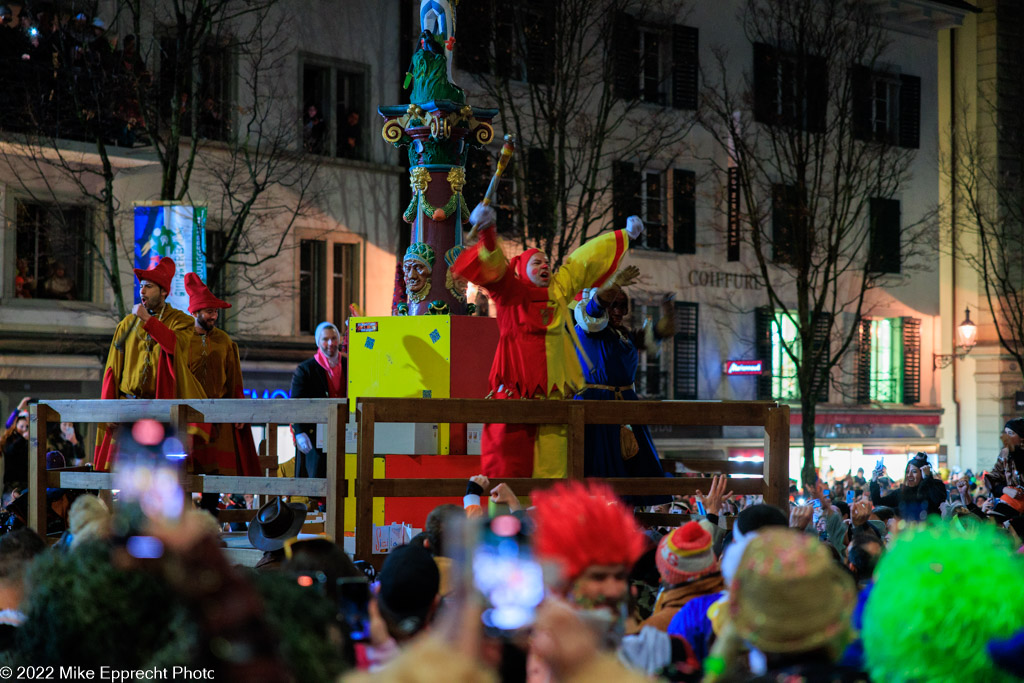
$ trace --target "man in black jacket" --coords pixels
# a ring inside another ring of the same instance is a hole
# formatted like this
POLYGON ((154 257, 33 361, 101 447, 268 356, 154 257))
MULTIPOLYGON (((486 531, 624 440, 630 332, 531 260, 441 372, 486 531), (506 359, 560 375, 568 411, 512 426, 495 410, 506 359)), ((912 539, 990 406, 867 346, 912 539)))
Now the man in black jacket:
MULTIPOLYGON (((293 374, 291 388, 291 398, 344 398, 347 393, 347 372, 341 348, 342 337, 337 327, 331 322, 321 322, 315 330, 315 338, 318 349, 314 357, 300 363, 293 374)), ((326 461, 321 450, 316 447, 316 424, 312 423, 292 424, 297 451, 295 477, 326 477, 326 461)))

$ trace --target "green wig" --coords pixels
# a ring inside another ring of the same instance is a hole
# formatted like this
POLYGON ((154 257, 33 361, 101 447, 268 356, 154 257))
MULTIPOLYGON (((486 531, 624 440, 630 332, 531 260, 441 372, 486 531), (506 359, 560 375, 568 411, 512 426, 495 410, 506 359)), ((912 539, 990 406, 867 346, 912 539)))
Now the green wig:
POLYGON ((875 584, 864 608, 862 633, 867 669, 874 681, 923 683, 954 680, 995 682, 1018 680, 997 668, 986 652, 986 645, 992 638, 1008 638, 1024 626, 1024 558, 1014 553, 1009 540, 992 526, 959 530, 950 525, 932 524, 902 533, 882 558, 875 575, 875 584))

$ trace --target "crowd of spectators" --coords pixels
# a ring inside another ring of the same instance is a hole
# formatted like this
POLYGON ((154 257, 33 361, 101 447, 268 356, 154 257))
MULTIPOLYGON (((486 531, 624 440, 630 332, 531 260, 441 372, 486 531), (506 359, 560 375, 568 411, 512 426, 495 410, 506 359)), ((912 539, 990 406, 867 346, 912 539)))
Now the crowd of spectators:
POLYGON ((93 140, 98 133, 109 143, 133 146, 141 123, 140 90, 152 85, 152 76, 137 50, 135 35, 111 36, 104 18, 78 13, 74 15, 56 12, 51 4, 33 13, 30 2, 17 7, 17 14, 9 5, 0 5, 0 90, 5 93, 0 108, 0 129, 19 132, 30 131, 67 139, 93 140))
MULTIPOLYGON (((1000 469, 983 474, 936 471, 924 452, 912 457, 897 480, 879 464, 870 474, 829 472, 815 484, 792 490, 788 511, 749 496, 733 496, 726 476, 715 477, 709 490, 646 512, 678 513, 679 525, 665 524, 665 514, 647 528, 607 486, 565 481, 521 500, 507 485, 472 476, 462 506, 442 505, 428 516, 423 533, 390 552, 378 573, 368 563, 355 563, 330 538, 298 538, 305 506, 276 500, 259 509, 248 537, 272 559, 253 570, 233 567, 217 549, 220 530, 209 515, 190 510, 175 526, 152 520, 142 531, 159 542, 158 559, 138 559, 122 523, 95 496, 80 496, 70 508, 68 531, 51 550, 26 530, 0 538, 0 645, 8 664, 150 667, 168 663, 211 669, 216 679, 482 681, 864 681, 1017 680, 1024 672, 1024 527, 1016 507, 1024 420, 1008 422, 1000 469), (87 628, 99 613, 118 615, 122 627, 87 628), (487 564, 477 565, 482 547, 492 553, 487 564)), ((75 458, 74 426, 60 431, 75 458)))

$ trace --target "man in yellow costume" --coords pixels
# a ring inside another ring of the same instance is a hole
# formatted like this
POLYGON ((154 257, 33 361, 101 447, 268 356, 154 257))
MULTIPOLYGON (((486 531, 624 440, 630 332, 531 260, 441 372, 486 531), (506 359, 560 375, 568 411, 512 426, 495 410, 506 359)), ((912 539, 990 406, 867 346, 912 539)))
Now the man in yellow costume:
MULTIPOLYGON (((168 304, 166 300, 175 271, 174 260, 164 256, 155 267, 147 270, 135 268, 134 272, 139 281, 141 303, 135 305, 131 313, 121 320, 114 333, 104 372, 101 393, 101 399, 152 399, 205 398, 205 393, 188 368, 189 350, 193 333, 194 321, 192 317, 168 304)), ((97 471, 106 471, 111 468, 116 450, 109 425, 100 424, 98 431, 93 465, 97 471)))
MULTIPOLYGON (((185 288, 189 296, 189 311, 195 318, 194 329, 189 352, 189 368, 202 387, 207 398, 222 399, 243 398, 243 384, 238 347, 226 332, 216 327, 221 309, 231 308, 231 304, 217 298, 195 273, 187 273, 184 279, 185 288)), ((261 473, 250 426, 246 424, 219 423, 211 425, 210 442, 195 446, 190 461, 193 472, 197 474, 232 476, 257 476, 261 473)), ((203 494, 201 507, 212 511, 216 509, 218 496, 214 494, 203 494)))
MULTIPOLYGON (((568 304, 583 288, 598 287, 614 274, 631 241, 643 231, 643 222, 636 216, 629 217, 626 228, 600 235, 573 251, 554 275, 545 253, 532 248, 508 261, 496 236, 494 208, 481 204, 470 215, 481 240, 461 252, 451 272, 487 289, 497 305, 499 343, 488 380, 493 398, 572 398, 583 385, 582 370, 574 348, 568 304)), ((558 478, 567 476, 565 426, 559 425, 485 424, 481 441, 482 472, 489 477, 523 477, 558 478)))

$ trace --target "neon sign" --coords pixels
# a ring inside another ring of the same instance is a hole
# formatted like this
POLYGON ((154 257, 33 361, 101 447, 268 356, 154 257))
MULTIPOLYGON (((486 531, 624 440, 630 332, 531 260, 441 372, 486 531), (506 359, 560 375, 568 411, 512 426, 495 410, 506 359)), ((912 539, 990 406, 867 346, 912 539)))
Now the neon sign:
POLYGON ((724 370, 724 374, 729 375, 761 375, 763 370, 763 360, 729 360, 725 365, 724 370))
POLYGON ((248 389, 243 389, 243 394, 245 398, 260 399, 286 399, 290 398, 290 392, 282 389, 264 390, 260 392, 256 390, 248 389))

